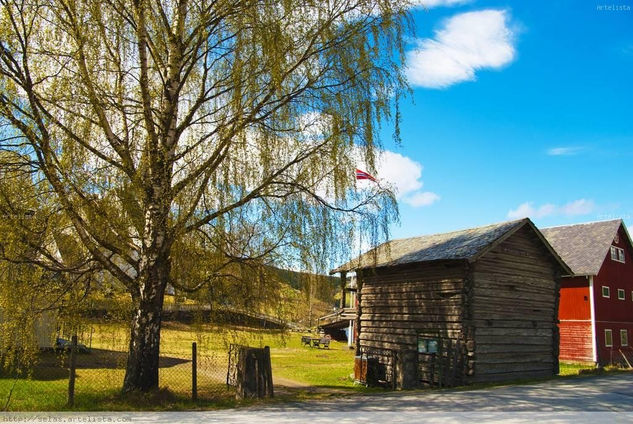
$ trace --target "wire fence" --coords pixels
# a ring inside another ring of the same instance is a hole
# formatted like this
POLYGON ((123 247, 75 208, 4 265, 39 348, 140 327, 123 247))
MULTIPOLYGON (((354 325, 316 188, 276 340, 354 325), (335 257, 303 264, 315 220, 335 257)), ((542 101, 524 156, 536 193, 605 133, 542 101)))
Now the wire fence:
MULTIPOLYGON (((89 408, 95 405, 107 406, 108 400, 116 398, 122 390, 127 360, 128 340, 118 331, 109 332, 101 328, 98 335, 88 327, 74 338, 58 337, 53 348, 41 349, 30 365, 16 363, 9 366, 5 365, 0 373, 0 408, 5 411, 20 410, 58 410, 73 407, 89 408)), ((159 389, 168 389, 170 396, 184 400, 218 401, 235 397, 235 387, 227 385, 227 374, 229 367, 229 351, 221 345, 210 347, 206 344, 201 348, 193 340, 179 340, 161 344, 161 353, 159 361, 159 389)))

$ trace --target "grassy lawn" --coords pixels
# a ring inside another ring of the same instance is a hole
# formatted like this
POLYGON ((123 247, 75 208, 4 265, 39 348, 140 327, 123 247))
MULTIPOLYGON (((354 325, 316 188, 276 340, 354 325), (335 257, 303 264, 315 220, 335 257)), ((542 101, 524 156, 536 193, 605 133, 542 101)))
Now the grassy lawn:
POLYGON ((353 373, 354 355, 353 350, 348 350, 346 343, 331 342, 330 349, 319 349, 301 346, 299 335, 287 347, 271 349, 271 359, 274 377, 281 377, 310 385, 335 388, 353 388, 353 382, 349 376, 353 373))
POLYGON ((559 371, 559 376, 573 376, 578 375, 581 370, 596 368, 592 365, 575 363, 564 362, 560 362, 559 371))
MULTIPOLYGON (((301 346, 299 334, 272 330, 257 330, 234 327, 192 326, 175 323, 165 323, 161 336, 161 359, 159 379, 162 390, 149 396, 122 397, 118 394, 122 384, 128 344, 127 328, 116 324, 93 324, 92 339, 88 332, 80 337, 80 342, 92 348, 90 353, 77 355, 77 372, 74 410, 177 409, 235 405, 234 392, 225 386, 229 344, 234 343, 257 347, 270 346, 273 375, 277 384, 294 387, 313 386, 350 390, 354 386, 348 375, 353 372, 353 353, 342 343, 332 342, 329 349, 318 349, 301 346), (199 403, 191 403, 191 346, 193 341, 197 342, 199 403)), ((66 410, 68 382, 67 356, 50 352, 40 355, 38 367, 29 379, 0 378, 0 407, 6 410, 66 410)))

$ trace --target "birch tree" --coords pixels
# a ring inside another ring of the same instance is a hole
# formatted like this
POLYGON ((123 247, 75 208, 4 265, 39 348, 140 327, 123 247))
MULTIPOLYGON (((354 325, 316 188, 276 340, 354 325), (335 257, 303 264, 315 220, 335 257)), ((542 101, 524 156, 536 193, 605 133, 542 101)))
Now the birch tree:
MULTIPOLYGON (((405 87, 400 69, 402 61, 402 34, 407 28, 404 6, 385 0, 0 0, 0 138, 3 149, 19 153, 42 179, 81 248, 74 271, 105 270, 127 288, 134 306, 124 391, 157 388, 161 314, 165 289, 168 283, 181 290, 195 290, 235 276, 244 265, 276 256, 294 263, 326 264, 348 252, 353 239, 376 240, 398 214, 392 193, 377 186, 363 191, 355 186, 354 167, 361 160, 372 166, 379 144, 377 137, 380 121, 399 120, 392 111, 405 87), (203 250, 197 262, 186 253, 203 250)), ((57 266, 54 256, 38 255, 41 266, 57 266)))

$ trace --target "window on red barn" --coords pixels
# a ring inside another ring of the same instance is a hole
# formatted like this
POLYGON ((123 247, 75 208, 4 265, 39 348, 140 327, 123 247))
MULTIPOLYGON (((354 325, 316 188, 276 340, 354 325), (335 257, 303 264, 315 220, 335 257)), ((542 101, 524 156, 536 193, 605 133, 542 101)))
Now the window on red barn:
POLYGON ((608 347, 612 347, 613 345, 612 329, 606 329, 604 330, 605 340, 605 346, 608 347))
POLYGON ((611 250, 610 251, 612 260, 620 262, 625 263, 625 257, 624 250, 621 248, 615 246, 611 246, 611 250))

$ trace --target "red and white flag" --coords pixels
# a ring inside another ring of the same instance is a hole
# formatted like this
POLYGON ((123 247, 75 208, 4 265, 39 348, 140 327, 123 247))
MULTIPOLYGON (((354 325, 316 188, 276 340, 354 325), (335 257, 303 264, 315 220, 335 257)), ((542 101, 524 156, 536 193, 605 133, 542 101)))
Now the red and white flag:
POLYGON ((356 170, 356 179, 359 180, 370 180, 376 182, 377 182, 375 178, 375 177, 364 171, 357 169, 356 170))

